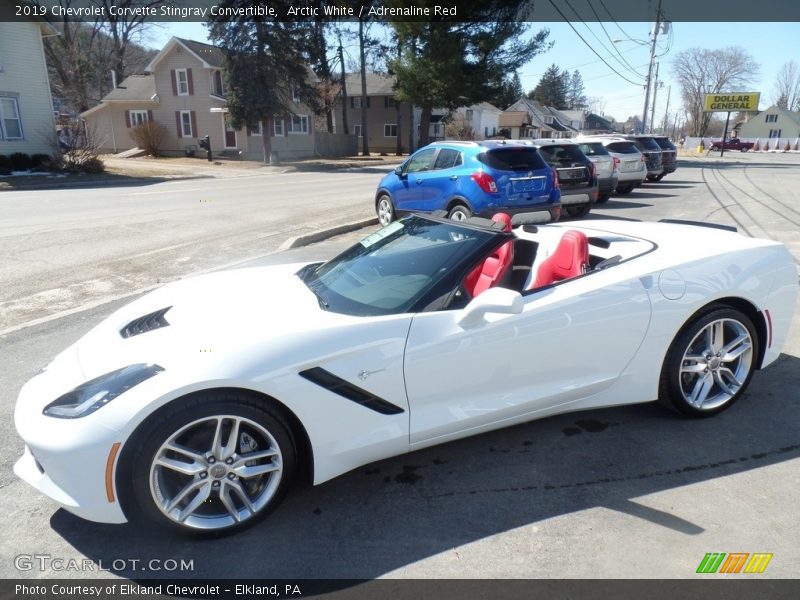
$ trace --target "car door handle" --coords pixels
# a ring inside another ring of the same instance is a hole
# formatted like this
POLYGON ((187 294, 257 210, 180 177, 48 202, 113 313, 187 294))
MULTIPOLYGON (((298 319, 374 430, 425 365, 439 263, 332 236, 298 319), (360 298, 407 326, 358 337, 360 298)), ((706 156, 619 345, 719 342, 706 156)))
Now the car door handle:
POLYGON ((415 180, 417 184, 422 184, 423 180, 421 179, 417 179, 415 180))
POLYGON ((451 180, 456 181, 458 178, 458 176, 456 175, 452 175, 448 178, 451 180))

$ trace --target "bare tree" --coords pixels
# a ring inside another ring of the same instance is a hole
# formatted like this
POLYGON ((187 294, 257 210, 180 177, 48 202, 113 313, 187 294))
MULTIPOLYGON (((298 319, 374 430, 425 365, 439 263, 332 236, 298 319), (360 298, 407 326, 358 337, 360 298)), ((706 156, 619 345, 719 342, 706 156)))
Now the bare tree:
POLYGON ((772 101, 780 108, 787 110, 800 111, 800 68, 794 60, 784 63, 784 64, 778 72, 773 88, 772 101))
POLYGON ((599 115, 603 115, 606 105, 606 101, 603 97, 597 96, 591 96, 586 99, 587 109, 590 113, 593 113, 599 115))
POLYGON ((456 112, 451 112, 443 120, 445 125, 446 139, 457 140, 475 140, 475 133, 471 125, 464 114, 456 112))
POLYGON ((694 47, 677 54, 672 62, 673 74, 680 84, 683 103, 689 117, 690 135, 703 136, 707 134, 713 113, 703 113, 703 94, 739 91, 757 77, 760 67, 745 50, 735 47, 713 50, 703 49, 694 47))

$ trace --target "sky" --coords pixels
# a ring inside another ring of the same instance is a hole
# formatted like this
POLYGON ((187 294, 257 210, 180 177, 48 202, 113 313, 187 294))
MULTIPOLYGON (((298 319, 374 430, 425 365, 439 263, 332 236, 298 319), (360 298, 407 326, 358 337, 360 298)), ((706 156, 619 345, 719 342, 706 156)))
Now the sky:
MULTIPOLYGON (((530 36, 546 27, 554 44, 551 49, 535 57, 518 72, 525 92, 534 88, 547 67, 554 63, 572 72, 576 68, 581 72, 587 95, 603 98, 604 112, 621 122, 634 115, 641 118, 644 102, 644 85, 649 59, 649 37, 653 23, 571 23, 585 42, 580 38, 567 22, 530 24, 530 36), (636 85, 619 76, 596 55, 589 45, 625 78, 641 84, 636 85), (633 75, 629 66, 642 76, 633 75), (624 40, 614 44, 609 40, 624 40)), ((678 52, 694 47, 715 49, 733 46, 745 48, 760 66, 760 75, 747 90, 728 90, 733 91, 761 91, 760 109, 771 106, 775 78, 782 65, 792 59, 800 60, 800 23, 694 23, 681 22, 672 24, 670 35, 659 35, 657 50, 660 81, 664 82, 657 92, 655 123, 661 123, 664 117, 668 90, 670 86, 670 114, 680 106, 680 91, 671 74, 671 61, 678 52)), ((207 42, 207 30, 202 23, 160 23, 148 33, 147 44, 157 48, 163 46, 173 35, 207 42)))

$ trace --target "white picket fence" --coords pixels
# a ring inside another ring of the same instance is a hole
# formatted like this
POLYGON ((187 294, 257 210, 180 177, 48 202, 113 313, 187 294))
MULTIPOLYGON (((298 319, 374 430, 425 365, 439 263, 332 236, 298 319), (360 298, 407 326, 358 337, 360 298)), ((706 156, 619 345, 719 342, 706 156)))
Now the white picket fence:
MULTIPOLYGON (((769 152, 800 152, 800 138, 739 138, 743 141, 757 143, 758 151, 755 147, 752 151, 769 152)), ((713 141, 718 141, 721 137, 687 137, 684 142, 683 148, 688 151, 696 151, 702 139, 703 143, 704 151, 707 151, 713 141)))

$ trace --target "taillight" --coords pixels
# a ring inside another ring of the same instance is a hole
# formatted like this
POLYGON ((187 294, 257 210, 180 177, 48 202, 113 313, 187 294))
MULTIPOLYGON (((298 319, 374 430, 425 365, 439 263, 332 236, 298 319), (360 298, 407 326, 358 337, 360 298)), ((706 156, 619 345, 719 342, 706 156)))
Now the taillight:
POLYGON ((641 162, 646 163, 646 161, 647 159, 645 154, 643 153, 641 158, 641 162))
POLYGON ((592 162, 591 161, 592 171, 591 169, 591 174, 592 178, 596 178, 597 174, 597 167, 596 163, 592 162))
POLYGON ((555 169, 551 169, 553 174, 553 188, 559 190, 560 190, 560 182, 557 170, 555 169))
POLYGON ((471 174, 471 177, 484 192, 491 193, 497 193, 498 191, 495 180, 488 174, 483 171, 476 171, 471 174))
POLYGON ((612 157, 613 159, 613 169, 617 171, 621 162, 619 158, 617 157, 612 157))

